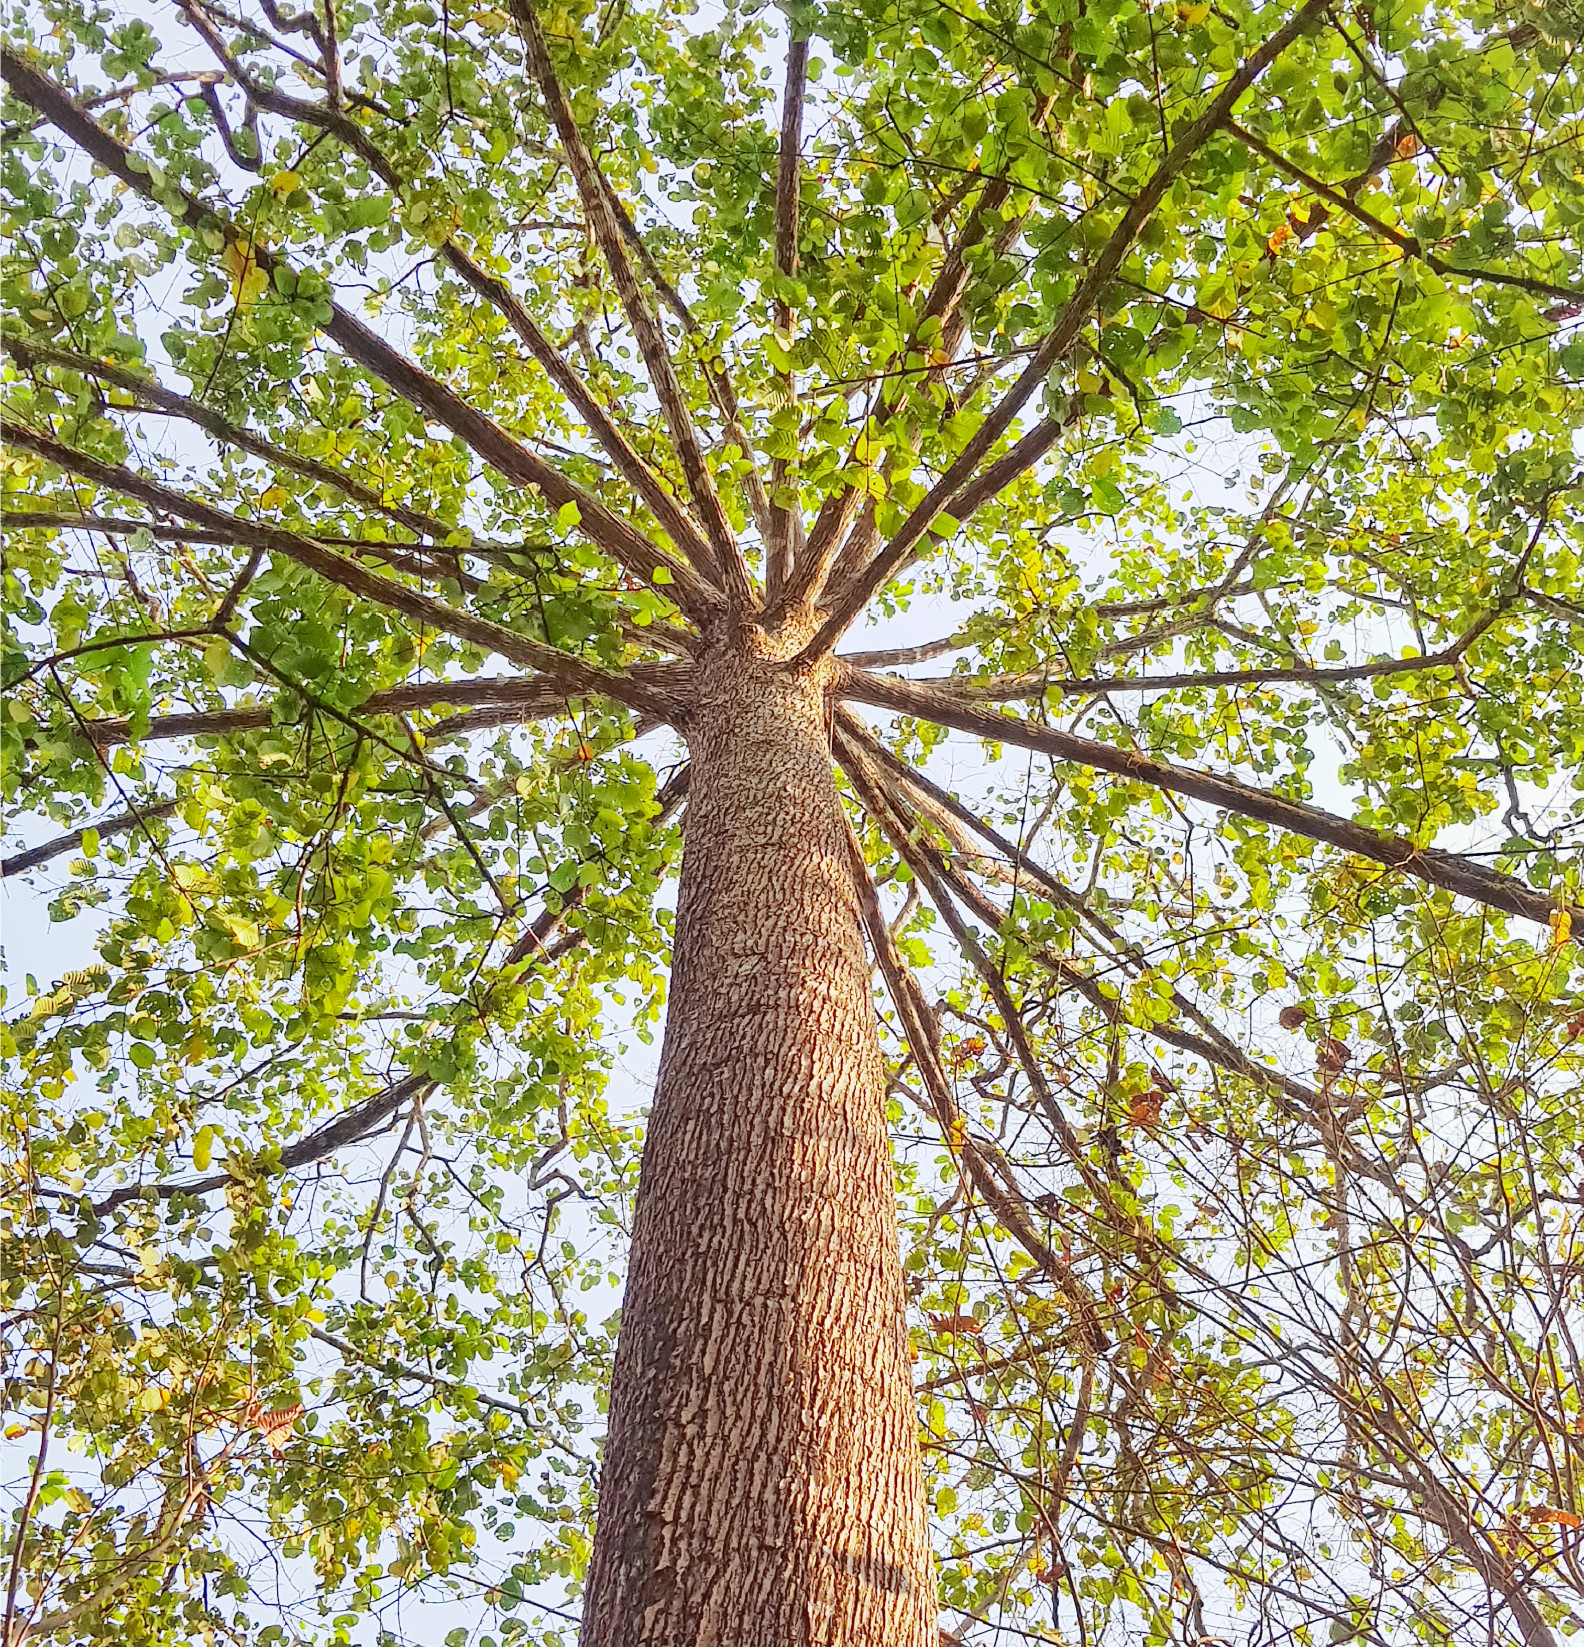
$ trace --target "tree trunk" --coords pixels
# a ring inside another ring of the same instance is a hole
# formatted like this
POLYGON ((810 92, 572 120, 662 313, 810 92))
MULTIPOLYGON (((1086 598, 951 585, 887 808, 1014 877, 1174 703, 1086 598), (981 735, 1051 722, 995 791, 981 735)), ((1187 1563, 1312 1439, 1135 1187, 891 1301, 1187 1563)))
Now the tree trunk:
POLYGON ((687 729, 692 765, 666 1037, 644 1149, 581 1647, 933 1647, 935 1606, 904 1318, 893 1179, 871 987, 829 747, 825 669, 794 674, 779 665, 806 637, 748 630, 714 640, 698 665, 698 704, 687 729))

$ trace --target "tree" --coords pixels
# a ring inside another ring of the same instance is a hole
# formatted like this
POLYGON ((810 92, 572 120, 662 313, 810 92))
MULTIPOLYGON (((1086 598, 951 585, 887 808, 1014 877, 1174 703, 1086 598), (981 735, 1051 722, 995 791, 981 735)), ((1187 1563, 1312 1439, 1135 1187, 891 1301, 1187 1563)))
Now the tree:
POLYGON ((95 934, 96 960, 10 997, 5 1392, 20 1460, 4 1615, 7 1641, 411 1640, 399 1605, 451 1593, 507 1641, 810 1643, 895 1646, 984 1639, 1276 1637, 1551 1643, 1580 1626, 1579 993, 1581 393, 1580 17, 1548 7, 1178 4, 684 6, 319 0, 301 12, 186 0, 126 20, 76 0, 7 11, 5 796, 29 843, 4 862, 95 934), (665 1007, 664 1047, 648 1116, 608 1089, 619 1048, 650 1037, 665 1007), (867 620, 912 621, 912 644, 862 651, 867 620))

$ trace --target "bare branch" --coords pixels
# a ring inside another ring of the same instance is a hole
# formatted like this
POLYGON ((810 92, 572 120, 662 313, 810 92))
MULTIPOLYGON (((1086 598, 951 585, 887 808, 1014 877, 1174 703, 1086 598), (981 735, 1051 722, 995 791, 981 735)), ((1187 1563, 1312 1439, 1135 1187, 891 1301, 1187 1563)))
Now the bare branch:
MULTIPOLYGON (((473 722, 474 726, 540 718, 565 713, 569 699, 565 686, 547 676, 469 679, 420 682, 376 693, 348 710, 353 715, 402 714, 442 707, 500 711, 494 720, 473 722)), ((131 742, 140 744, 172 739, 229 735, 268 727, 277 719, 274 705, 267 703, 242 707, 155 715, 134 739, 131 721, 123 717, 83 721, 82 734, 98 748, 108 748, 131 742)), ((635 676, 668 691, 686 691, 687 671, 677 666, 636 665, 635 676)), ((427 738, 454 724, 449 720, 424 730, 427 738)))
POLYGON ((840 661, 854 668, 871 669, 898 667, 930 661, 962 649, 972 643, 959 633, 915 646, 878 651, 838 654, 840 661))

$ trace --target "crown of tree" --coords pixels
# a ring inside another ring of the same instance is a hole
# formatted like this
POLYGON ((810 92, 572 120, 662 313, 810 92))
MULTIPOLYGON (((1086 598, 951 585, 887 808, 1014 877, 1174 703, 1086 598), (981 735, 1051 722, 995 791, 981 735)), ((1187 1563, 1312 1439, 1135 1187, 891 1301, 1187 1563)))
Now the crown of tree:
MULTIPOLYGON (((5 1024, 4 1383, 14 1496, 2 1642, 567 1643, 582 1609, 605 1475, 585 1644, 689 1641, 686 1560, 641 1529, 668 1428, 638 1435, 660 1329, 645 1279, 600 1461, 646 1120, 631 1068, 671 1007, 673 1111, 701 1092, 709 1047, 751 1087, 764 978, 858 980, 867 1052, 786 1018, 888 1152, 882 1177, 832 1198, 884 1221, 873 1298, 799 1243, 809 1136, 779 1142, 760 1233, 797 1247, 788 1379, 873 1378, 897 1469, 898 1556, 853 1511, 852 1556, 800 1528, 782 1559, 822 1643, 914 1647, 939 1607, 940 1641, 1557 1642, 1584 1625, 1580 910, 1584 149, 1577 7, 1097 0, 696 7, 678 0, 451 7, 422 0, 157 0, 128 19, 79 0, 6 5, 3 768, 9 856, 68 947, 12 936, 5 1024), (815 911, 732 937, 724 911, 758 873, 755 908, 815 911)), ((690 1118, 698 1222, 750 1168, 713 1098, 690 1118)), ((820 1473, 786 1437, 742 1429, 716 1444, 721 1470, 786 1459, 782 1500, 820 1473)), ((644 1217, 686 1221, 682 1190, 657 1186, 682 1122, 656 1115, 644 1217)), ((682 1281, 665 1330, 712 1365, 682 1281)), ((767 1075, 757 1124, 806 1115, 767 1075)))

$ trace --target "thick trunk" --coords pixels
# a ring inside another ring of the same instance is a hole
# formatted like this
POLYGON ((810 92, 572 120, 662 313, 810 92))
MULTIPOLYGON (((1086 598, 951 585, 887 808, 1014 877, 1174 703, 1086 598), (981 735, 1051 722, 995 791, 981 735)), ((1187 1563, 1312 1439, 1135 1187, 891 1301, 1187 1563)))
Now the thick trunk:
POLYGON ((776 666, 797 644, 752 631, 717 644, 698 664, 698 705, 689 727, 690 793, 665 1046, 645 1145, 581 1643, 593 1647, 921 1647, 933 1643, 935 1609, 904 1321, 892 1174, 869 976, 827 739, 825 681, 776 666))

